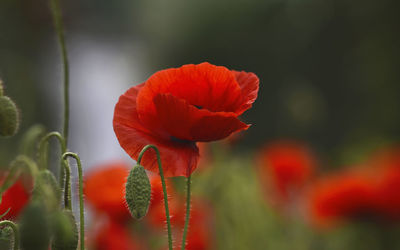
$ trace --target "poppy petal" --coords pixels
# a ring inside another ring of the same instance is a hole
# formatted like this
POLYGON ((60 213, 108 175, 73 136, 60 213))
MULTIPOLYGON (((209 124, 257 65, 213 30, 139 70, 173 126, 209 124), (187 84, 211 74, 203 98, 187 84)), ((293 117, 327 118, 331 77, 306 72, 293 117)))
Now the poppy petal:
POLYGON ((149 119, 153 119, 155 110, 153 99, 158 94, 170 94, 178 98, 186 100, 189 104, 207 109, 214 112, 218 112, 222 111, 229 112, 234 112, 241 107, 243 100, 242 91, 233 73, 225 67, 212 65, 208 63, 204 63, 197 65, 189 64, 178 68, 174 68, 160 71, 154 74, 147 80, 145 85, 138 95, 138 100, 137 102, 139 115, 145 123, 149 114, 154 114, 149 119))
POLYGON ((259 79, 254 73, 250 73, 243 71, 236 71, 232 70, 240 87, 241 88, 244 99, 243 105, 241 107, 236 113, 239 115, 251 107, 255 100, 256 100, 259 88, 259 79))
POLYGON ((234 132, 247 129, 249 126, 238 119, 236 114, 232 112, 214 112, 204 109, 199 109, 192 105, 188 104, 186 100, 180 99, 170 94, 158 94, 154 99, 154 103, 156 107, 156 114, 159 122, 169 135, 182 140, 191 141, 198 141, 202 142, 218 140, 225 138, 234 132))
MULTIPOLYGON (((130 88, 125 94, 121 96, 115 108, 113 124, 116 135, 121 146, 133 159, 137 159, 141 150, 148 144, 153 144, 159 149, 163 166, 164 174, 166 177, 175 176, 189 176, 196 167, 199 155, 197 146, 193 143, 182 143, 169 141, 151 133, 148 129, 141 124, 136 109, 136 97, 138 92, 143 85, 130 88)), ((158 172, 158 168, 156 156, 154 150, 150 150, 144 154, 141 164, 149 171, 158 172)))

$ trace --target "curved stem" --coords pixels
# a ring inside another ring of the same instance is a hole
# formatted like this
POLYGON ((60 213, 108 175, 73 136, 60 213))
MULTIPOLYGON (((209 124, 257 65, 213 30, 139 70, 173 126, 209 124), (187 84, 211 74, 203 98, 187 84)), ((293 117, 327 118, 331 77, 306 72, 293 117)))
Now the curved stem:
MULTIPOLYGON (((65 153, 67 149, 65 139, 59 132, 55 131, 53 131, 44 136, 41 140, 39 144, 39 166, 43 169, 47 169, 47 159, 48 155, 47 151, 47 147, 49 140, 53 137, 57 139, 60 145, 61 150, 61 154, 65 153)), ((61 188, 66 187, 68 182, 64 182, 64 176, 70 177, 65 173, 64 172, 66 168, 67 168, 65 162, 61 158, 60 162, 59 183, 59 184, 61 188)), ((66 189, 63 193, 68 194, 67 190, 66 189)), ((65 201, 67 200, 65 197, 65 201)))
POLYGON ((168 199, 166 185, 163 172, 160 155, 159 151, 156 146, 152 145, 146 145, 142 150, 139 155, 137 162, 140 165, 141 160, 145 152, 150 148, 154 149, 156 153, 159 169, 159 173, 161 178, 164 196, 164 201, 166 217, 168 233, 168 237, 169 249, 172 250, 172 240, 171 227, 169 211, 168 203, 168 199))
POLYGON ((182 244, 181 249, 183 250, 185 249, 187 232, 190 219, 190 213, 191 195, 191 189, 190 191, 191 183, 191 176, 190 174, 188 178, 187 176, 187 190, 186 209, 186 215, 184 229, 183 233, 182 244))
POLYGON ((14 237, 14 244, 13 249, 15 250, 19 250, 19 240, 20 242, 19 235, 18 226, 14 223, 13 222, 8 220, 5 220, 0 222, 0 227, 3 226, 7 226, 12 228, 14 237))
POLYGON ((65 41, 61 11, 59 0, 50 0, 53 19, 58 38, 61 50, 63 66, 64 74, 64 122, 63 133, 65 140, 65 145, 68 145, 69 120, 69 67, 67 51, 65 41))
POLYGON ((28 157, 24 155, 19 155, 10 165, 10 172, 4 181, 2 186, 0 188, 0 194, 2 193, 14 184, 19 175, 20 174, 16 172, 21 163, 28 169, 32 177, 33 184, 34 182, 35 184, 35 180, 38 170, 36 163, 31 159, 28 157))
POLYGON ((67 157, 71 157, 75 159, 77 163, 78 172, 79 184, 79 196, 80 216, 80 250, 84 250, 85 246, 84 241, 85 240, 84 235, 84 212, 83 193, 83 181, 82 168, 81 161, 78 155, 74 153, 70 152, 67 152, 63 154, 62 159, 66 161, 66 164, 68 164, 67 157))
POLYGON ((39 165, 40 169, 47 169, 47 152, 44 152, 46 146, 51 138, 53 138, 53 137, 57 139, 60 145, 61 151, 62 154, 66 152, 66 145, 65 141, 63 137, 59 132, 53 131, 44 136, 41 140, 39 144, 39 153, 40 157, 39 161, 40 163, 39 165))

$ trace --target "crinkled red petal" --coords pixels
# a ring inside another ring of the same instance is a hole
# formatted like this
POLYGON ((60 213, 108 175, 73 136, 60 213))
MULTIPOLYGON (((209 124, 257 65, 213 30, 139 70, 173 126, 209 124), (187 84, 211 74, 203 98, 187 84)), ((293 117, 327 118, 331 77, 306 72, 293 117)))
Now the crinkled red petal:
POLYGON ((254 73, 250 73, 242 71, 236 71, 232 70, 239 85, 242 91, 242 95, 244 99, 242 106, 235 112, 239 115, 251 107, 255 100, 256 100, 259 88, 259 79, 254 73))
MULTIPOLYGON (((124 94, 120 98, 115 108, 113 124, 116 135, 121 146, 133 159, 137 159, 142 148, 149 144, 153 144, 159 149, 161 157, 161 161, 163 165, 164 175, 168 177, 177 176, 189 176, 197 166, 198 159, 199 155, 197 146, 193 143, 183 143, 171 141, 161 137, 144 127, 138 117, 136 106, 136 99, 138 92, 144 85, 140 85, 130 89, 124 94)), ((143 156, 141 164, 148 170, 158 173, 158 168, 156 156, 154 150, 149 150, 143 156)))
POLYGON ((199 141, 203 142, 219 140, 229 136, 231 133, 242 130, 247 129, 249 126, 238 119, 236 114, 232 112, 214 112, 204 109, 198 109, 192 105, 188 104, 186 100, 180 99, 170 94, 159 94, 154 97, 154 102, 156 109, 157 122, 167 134, 181 140, 194 141, 199 141))
POLYGON ((241 89, 233 73, 225 67, 212 65, 208 63, 204 63, 196 65, 191 64, 176 68, 167 69, 155 73, 147 80, 145 85, 138 95, 138 114, 145 123, 149 114, 154 114, 155 108, 153 101, 154 97, 158 94, 164 94, 168 93, 178 98, 186 100, 189 104, 207 109, 214 112, 234 112, 241 107, 244 100, 241 89))

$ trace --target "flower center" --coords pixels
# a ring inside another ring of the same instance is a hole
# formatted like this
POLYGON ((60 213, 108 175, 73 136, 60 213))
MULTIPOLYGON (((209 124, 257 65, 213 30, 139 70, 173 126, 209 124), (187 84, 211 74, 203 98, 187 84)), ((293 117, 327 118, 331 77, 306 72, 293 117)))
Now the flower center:
POLYGON ((178 138, 173 136, 170 136, 171 141, 183 144, 195 144, 195 142, 193 141, 181 139, 178 138))

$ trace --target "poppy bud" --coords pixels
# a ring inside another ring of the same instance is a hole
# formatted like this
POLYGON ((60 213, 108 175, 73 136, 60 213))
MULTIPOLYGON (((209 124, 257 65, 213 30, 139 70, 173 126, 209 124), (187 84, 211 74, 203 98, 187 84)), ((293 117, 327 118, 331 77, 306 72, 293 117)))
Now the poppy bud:
POLYGON ((78 241, 79 239, 77 226, 74 215, 71 210, 66 209, 61 212, 56 213, 55 215, 53 227, 54 236, 52 244, 52 250, 76 250, 78 246, 78 241))
POLYGON ((14 102, 8 97, 4 96, 0 96, 0 135, 3 136, 12 136, 17 132, 19 125, 19 114, 16 106, 14 102))
POLYGON ((136 165, 136 166, 132 168, 128 177, 126 184, 125 197, 128 208, 132 216, 137 219, 140 219, 146 215, 149 207, 151 195, 151 187, 149 179, 144 168, 140 165, 136 165))
POLYGON ((0 249, 11 249, 11 247, 13 244, 13 230, 9 227, 5 227, 1 229, 0 230, 0 249))
POLYGON ((39 200, 43 201, 46 205, 48 209, 53 210, 58 208, 61 203, 61 190, 53 173, 46 169, 39 172, 38 177, 37 175, 35 186, 33 192, 33 200, 39 200))
POLYGON ((21 217, 20 224, 20 240, 21 248, 25 250, 47 250, 50 240, 50 232, 47 214, 45 209, 42 204, 37 202, 33 201, 24 211, 21 217))

